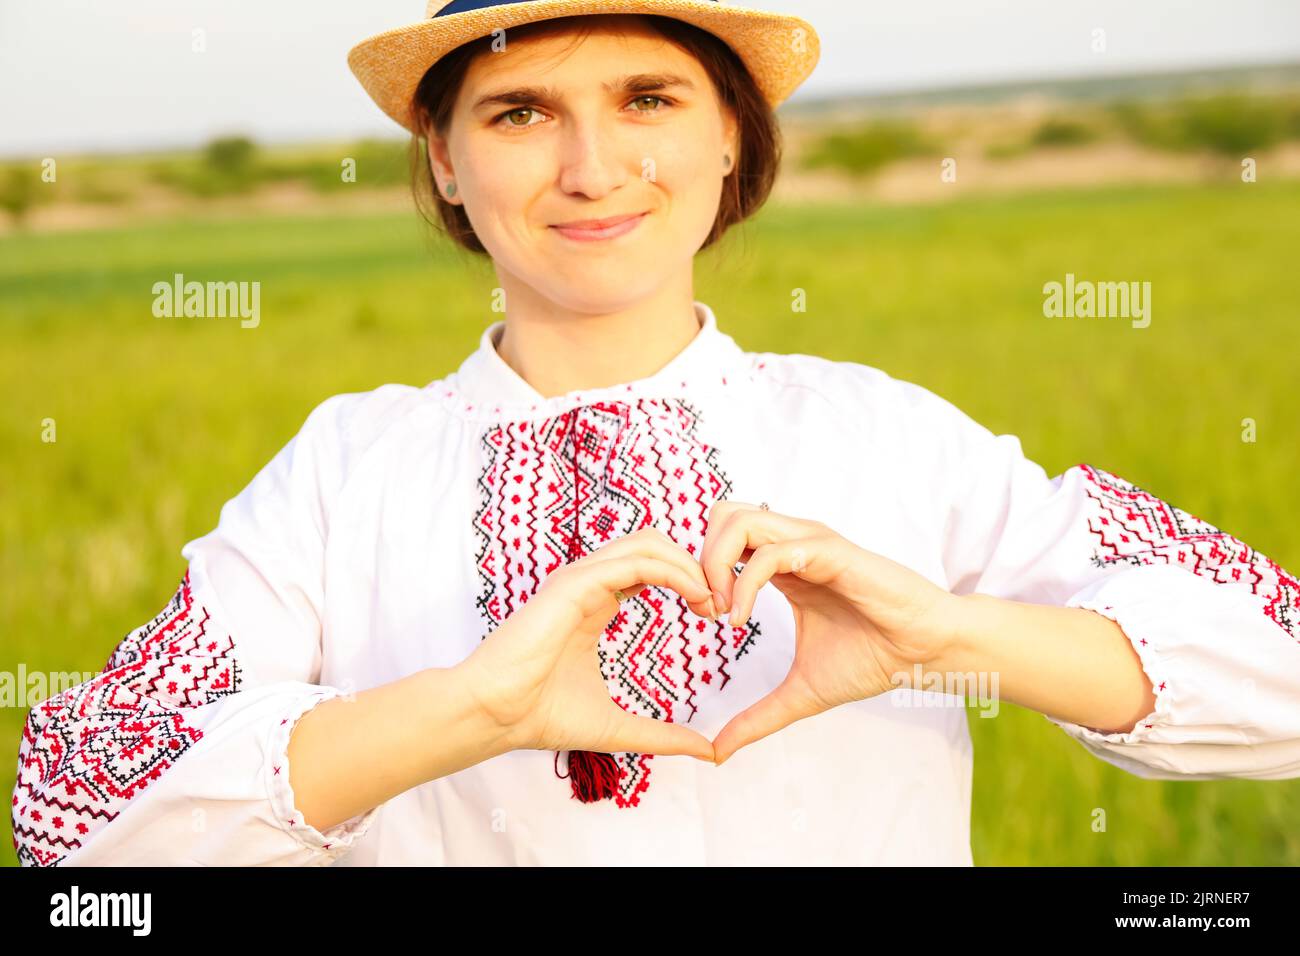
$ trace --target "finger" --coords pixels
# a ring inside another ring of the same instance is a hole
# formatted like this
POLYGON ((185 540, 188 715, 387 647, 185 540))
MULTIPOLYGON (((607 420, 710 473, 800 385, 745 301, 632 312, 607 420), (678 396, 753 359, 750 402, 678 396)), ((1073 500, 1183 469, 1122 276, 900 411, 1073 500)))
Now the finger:
POLYGON ((614 718, 609 740, 605 749, 609 752, 622 752, 693 756, 714 763, 714 748, 711 741, 693 729, 677 724, 627 713, 611 702, 611 706, 618 710, 618 716, 614 718))
POLYGON ((759 546, 745 563, 744 568, 733 584, 732 603, 728 622, 733 626, 739 626, 749 619, 759 590, 774 576, 781 573, 792 573, 810 580, 818 580, 812 566, 819 547, 825 543, 815 538, 796 538, 759 546))
MULTIPOLYGON (((709 595, 708 588, 678 564, 656 557, 635 553, 582 564, 582 573, 584 590, 582 607, 586 614, 595 614, 603 603, 612 600, 614 590, 621 590, 628 594, 634 594, 647 585, 666 587, 697 603, 707 602, 709 595)), ((575 563, 574 570, 581 566, 575 563)))
POLYGON ((774 733, 801 719, 819 713, 820 709, 798 691, 796 682, 788 675, 786 680, 769 694, 731 719, 714 739, 713 744, 716 765, 720 766, 739 749, 774 733))
MULTIPOLYGON (((671 586, 664 586, 680 595, 686 603, 691 612, 700 617, 718 620, 721 616, 716 610, 711 593, 707 590, 694 592, 695 596, 690 596, 693 592, 683 592, 679 587, 671 586)), ((654 586, 651 582, 639 582, 626 588, 619 589, 622 593, 621 600, 618 594, 612 595, 620 603, 626 600, 641 596, 643 591, 649 587, 654 586)))
POLYGON ((806 536, 810 531, 810 522, 744 504, 728 503, 730 507, 718 510, 718 502, 711 511, 709 524, 700 560, 708 585, 714 593, 720 610, 725 613, 732 607, 735 576, 733 569, 747 548, 757 549, 763 545, 787 538, 806 536))
MULTIPOLYGON (((760 511, 757 506, 747 503, 724 499, 715 502, 710 508, 708 522, 699 560, 712 593, 714 602, 721 613, 729 611, 733 580, 735 576, 734 567, 741 557, 729 557, 718 545, 734 515, 741 511, 760 511)), ((748 541, 741 549, 742 555, 748 548, 748 541)))
MULTIPOLYGON (((708 595, 703 601, 693 598, 685 592, 680 592, 695 614, 715 619, 721 614, 720 609, 715 608, 708 590, 708 583, 700 564, 687 549, 656 528, 645 528, 609 542, 582 560, 587 561, 606 560, 631 554, 640 554, 657 557, 679 567, 702 587, 708 595)), ((637 590, 622 589, 631 594, 635 594, 637 590)))

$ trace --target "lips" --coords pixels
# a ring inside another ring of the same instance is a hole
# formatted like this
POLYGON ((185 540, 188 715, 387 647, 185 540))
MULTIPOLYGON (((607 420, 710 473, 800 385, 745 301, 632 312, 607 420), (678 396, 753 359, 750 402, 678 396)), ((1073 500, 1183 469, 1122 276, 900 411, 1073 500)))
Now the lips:
POLYGON ((581 220, 555 224, 556 228, 591 230, 605 229, 640 216, 645 213, 631 213, 624 215, 611 217, 604 219, 597 219, 581 220))
POLYGON ((614 238, 634 230, 650 212, 646 211, 601 219, 573 221, 554 225, 550 227, 564 237, 580 241, 588 241, 614 238))

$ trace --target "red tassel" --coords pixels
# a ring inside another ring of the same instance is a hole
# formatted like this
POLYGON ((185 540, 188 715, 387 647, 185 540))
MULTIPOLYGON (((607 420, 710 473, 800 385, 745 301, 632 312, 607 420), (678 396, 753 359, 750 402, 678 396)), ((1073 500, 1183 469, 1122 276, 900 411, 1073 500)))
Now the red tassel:
MULTIPOLYGON (((584 751, 568 751, 568 776, 574 797, 584 802, 594 802, 598 800, 613 798, 617 791, 620 769, 612 754, 584 751)), ((556 776, 565 779, 558 771, 558 751, 556 757, 556 776)))
MULTIPOLYGON (((587 803, 613 798, 617 792, 620 769, 612 754, 586 751, 568 751, 568 776, 574 798, 587 803)), ((568 554, 569 562, 582 558, 583 546, 578 519, 581 512, 580 492, 582 485, 579 461, 580 444, 576 436, 576 428, 580 409, 576 406, 569 415, 569 431, 573 448, 574 494, 574 513, 573 535, 569 543, 568 554)), ((555 758, 555 773, 561 780, 566 778, 558 772, 559 751, 555 758)))

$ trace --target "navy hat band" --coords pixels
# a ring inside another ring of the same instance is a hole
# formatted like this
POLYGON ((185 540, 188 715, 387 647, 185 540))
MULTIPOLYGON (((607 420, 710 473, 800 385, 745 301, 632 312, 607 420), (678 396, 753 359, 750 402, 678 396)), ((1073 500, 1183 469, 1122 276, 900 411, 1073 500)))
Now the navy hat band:
MULTIPOLYGON (((492 7, 503 6, 515 3, 528 2, 528 0, 453 0, 431 17, 433 18, 492 7)), ((717 2, 717 0, 709 0, 709 2, 717 2)))

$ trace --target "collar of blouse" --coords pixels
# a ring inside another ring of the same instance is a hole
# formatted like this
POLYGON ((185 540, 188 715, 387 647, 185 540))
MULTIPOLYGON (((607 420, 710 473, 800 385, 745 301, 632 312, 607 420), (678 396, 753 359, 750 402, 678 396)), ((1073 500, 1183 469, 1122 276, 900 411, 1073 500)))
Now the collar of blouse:
POLYGON ((712 308, 699 300, 693 303, 701 326, 693 340, 659 371, 640 379, 600 388, 580 390, 545 398, 506 363, 493 346, 495 338, 505 327, 504 319, 495 321, 482 332, 477 349, 470 353, 453 374, 429 386, 464 416, 485 419, 551 417, 581 406, 604 402, 625 401, 642 397, 684 397, 715 389, 724 389, 752 373, 752 356, 742 350, 732 337, 719 329, 712 308))

